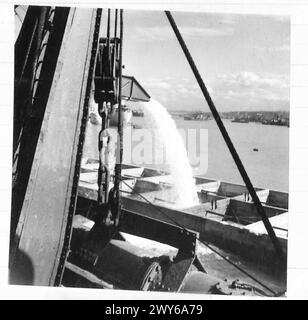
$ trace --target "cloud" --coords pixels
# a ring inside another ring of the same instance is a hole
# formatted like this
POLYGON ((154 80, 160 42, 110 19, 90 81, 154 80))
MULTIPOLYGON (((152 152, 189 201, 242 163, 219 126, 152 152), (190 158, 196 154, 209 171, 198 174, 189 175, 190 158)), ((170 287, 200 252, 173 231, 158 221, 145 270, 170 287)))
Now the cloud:
POLYGON ((225 106, 234 107, 234 106, 241 107, 257 107, 262 108, 267 107, 276 108, 287 108, 289 105, 289 81, 288 77, 281 75, 265 73, 258 73, 246 71, 232 74, 225 74, 217 76, 214 87, 215 93, 215 99, 225 106))
POLYGON ((261 88, 272 88, 285 89, 289 87, 289 81, 287 77, 283 75, 276 75, 264 73, 258 73, 246 71, 233 74, 224 74, 217 77, 221 84, 228 87, 240 87, 261 88))
MULTIPOLYGON (((176 109, 195 108, 200 107, 200 103, 196 103, 203 99, 202 93, 195 79, 191 77, 184 77, 180 78, 170 77, 165 77, 163 78, 147 78, 142 80, 142 84, 152 97, 164 104, 164 105, 170 109, 176 109)), ((212 94, 214 93, 214 89, 206 83, 209 92, 212 94)))
POLYGON ((273 48, 274 50, 279 51, 286 52, 290 52, 290 44, 285 44, 280 46, 279 46, 275 48, 273 48))
POLYGON ((253 47, 253 49, 258 51, 262 53, 270 53, 274 54, 281 53, 285 53, 290 54, 290 45, 289 43, 285 43, 280 45, 273 47, 275 46, 265 46, 253 47))
POLYGON ((208 37, 212 37, 229 36, 233 34, 233 29, 231 28, 219 28, 209 27, 205 28, 193 27, 183 27, 181 31, 182 35, 188 37, 193 38, 208 37))
MULTIPOLYGON (((209 27, 185 26, 179 28, 180 32, 185 39, 189 38, 190 39, 198 39, 208 37, 218 37, 229 36, 233 34, 233 29, 230 27, 223 28, 209 27)), ((153 27, 136 28, 134 32, 134 39, 141 41, 164 41, 176 38, 170 26, 156 26, 153 27)))
POLYGON ((285 23, 289 22, 290 24, 290 16, 286 15, 269 15, 271 16, 266 16, 268 17, 274 21, 281 23, 285 23))
MULTIPOLYGON (((242 72, 218 75, 215 79, 207 80, 206 85, 211 96, 219 111, 242 110, 287 110, 289 107, 289 78, 283 75, 267 73, 260 73, 247 71, 242 72)), ((160 78, 147 78, 142 80, 143 85, 152 97, 159 101, 169 109, 178 110, 188 109, 193 110, 200 110, 204 105, 204 99, 201 91, 195 79, 191 77, 176 78, 171 76, 160 78)))
POLYGON ((148 78, 144 80, 143 81, 143 86, 153 89, 160 89, 167 90, 171 89, 171 84, 165 79, 152 78, 148 78))
MULTIPOLYGON (((195 79, 194 78, 184 77, 180 78, 170 77, 166 77, 162 78, 149 78, 143 79, 142 83, 149 91, 152 90, 169 90, 177 93, 190 94, 194 94, 197 92, 201 92, 199 87, 195 79)), ((213 93, 214 91, 212 87, 207 84, 207 89, 208 87, 209 92, 213 93)))

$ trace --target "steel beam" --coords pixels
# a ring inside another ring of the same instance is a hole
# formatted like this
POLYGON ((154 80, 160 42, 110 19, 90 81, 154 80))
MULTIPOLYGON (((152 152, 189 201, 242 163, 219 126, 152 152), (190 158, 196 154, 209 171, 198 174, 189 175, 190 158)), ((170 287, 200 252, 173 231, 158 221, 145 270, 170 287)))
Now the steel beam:
POLYGON ((13 276, 20 277, 16 280, 22 281, 23 274, 28 274, 33 279, 27 279, 27 284, 40 285, 59 285, 61 279, 71 235, 72 219, 74 215, 82 149, 86 124, 88 103, 97 45, 100 17, 100 10, 77 8, 71 8, 69 14, 62 44, 38 142, 27 189, 17 229, 14 245, 15 250, 11 272, 11 281, 16 283, 13 276))
POLYGON ((36 39, 35 43, 40 44, 40 51, 44 51, 44 54, 41 53, 39 60, 34 59, 34 53, 27 63, 24 61, 26 73, 22 76, 20 69, 20 62, 26 55, 24 46, 28 37, 29 28, 27 26, 30 20, 35 20, 33 13, 33 7, 29 8, 20 34, 15 46, 15 67, 14 108, 14 136, 13 151, 14 155, 13 164, 12 206, 11 219, 11 241, 15 234, 26 191, 36 147, 40 132, 48 99, 52 84, 58 58, 69 12, 69 8, 56 8, 53 14, 49 11, 50 18, 46 17, 45 24, 46 26, 44 40, 36 39), (32 99, 34 92, 31 84, 34 74, 37 81, 35 93, 35 98, 32 99), (37 70, 33 70, 34 60, 35 60, 37 70), (54 27, 47 28, 48 23, 54 27), (46 49, 41 49, 43 45, 46 49), (32 70, 30 74, 28 70, 32 70))
POLYGON ((172 246, 186 252, 192 256, 196 255, 195 254, 196 244, 196 233, 192 232, 165 222, 148 217, 142 215, 132 211, 122 209, 122 213, 120 226, 119 230, 128 233, 172 246))

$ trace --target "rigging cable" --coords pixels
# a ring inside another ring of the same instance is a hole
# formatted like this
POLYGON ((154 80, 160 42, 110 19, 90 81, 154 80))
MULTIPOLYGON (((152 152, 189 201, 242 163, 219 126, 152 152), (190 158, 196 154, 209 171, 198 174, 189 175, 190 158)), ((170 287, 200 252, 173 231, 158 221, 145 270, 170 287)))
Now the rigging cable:
POLYGON ((256 192, 253 186, 242 162, 223 123, 211 97, 194 62, 194 61, 179 30, 174 20, 170 11, 165 11, 166 14, 172 28, 180 45, 197 81, 205 99, 210 109, 217 124, 224 139, 236 165, 247 188, 252 198, 258 212, 262 220, 265 227, 279 258, 284 263, 286 263, 286 256, 268 218, 256 192))
POLYGON ((120 32, 119 55, 119 64, 118 87, 118 126, 119 152, 117 162, 115 169, 115 182, 114 184, 116 192, 117 208, 116 212, 115 225, 116 227, 119 223, 121 211, 121 209, 120 185, 122 168, 123 152, 123 134, 122 111, 122 63, 123 41, 123 9, 120 9, 120 32))
POLYGON ((115 9, 115 16, 114 31, 114 38, 116 42, 117 32, 117 25, 118 13, 118 9, 115 9))

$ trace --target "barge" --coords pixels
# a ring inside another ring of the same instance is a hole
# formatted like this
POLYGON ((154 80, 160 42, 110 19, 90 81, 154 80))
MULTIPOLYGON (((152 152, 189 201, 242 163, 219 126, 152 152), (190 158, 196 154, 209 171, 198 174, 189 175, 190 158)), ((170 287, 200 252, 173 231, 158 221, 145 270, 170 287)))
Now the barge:
MULTIPOLYGON (((207 248, 205 244, 212 246, 219 252, 235 261, 239 266, 243 266, 257 277, 263 279, 279 292, 284 292, 286 288, 286 268, 277 257, 266 230, 249 195, 246 186, 207 178, 200 176, 194 176, 199 200, 195 206, 178 209, 172 201, 174 195, 170 173, 163 170, 137 166, 123 163, 123 180, 121 184, 121 194, 123 210, 170 224, 179 225, 195 233, 200 241, 201 259, 208 273, 215 274, 223 284, 225 279, 239 280, 254 286, 260 290, 263 288, 224 261, 213 251, 207 248)), ((255 188, 267 215, 275 231, 283 250, 287 252, 288 228, 288 193, 262 188, 255 188)), ((97 199, 97 173, 99 165, 98 160, 92 159, 84 159, 78 187, 78 201, 80 207, 87 207, 97 199)), ((143 238, 138 239, 133 239, 141 249, 147 240, 143 238)), ((157 243, 149 245, 154 251, 159 252, 162 244, 157 243)))

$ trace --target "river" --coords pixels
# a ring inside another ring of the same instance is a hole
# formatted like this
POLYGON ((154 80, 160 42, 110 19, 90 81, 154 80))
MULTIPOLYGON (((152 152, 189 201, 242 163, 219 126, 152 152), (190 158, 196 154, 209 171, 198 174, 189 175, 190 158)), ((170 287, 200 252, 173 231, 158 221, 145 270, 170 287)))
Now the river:
MULTIPOLYGON (((234 123, 229 120, 223 120, 226 128, 254 186, 264 188, 288 192, 289 184, 289 128, 281 126, 263 125, 259 123, 234 123)), ((174 118, 178 129, 183 129, 185 133, 189 129, 195 129, 198 136, 200 129, 207 130, 207 139, 202 141, 207 147, 198 148, 199 141, 197 141, 197 155, 202 163, 208 165, 194 168, 194 174, 228 182, 244 184, 230 153, 214 120, 202 121, 185 120, 181 118, 174 118)), ((87 140, 93 147, 94 152, 89 152, 89 146, 86 146, 85 157, 97 157, 97 133, 100 127, 90 125, 87 132, 87 140)), ((140 163, 134 163, 134 158, 128 157, 124 143, 124 162, 131 162, 138 165, 140 163)), ((142 126, 143 122, 143 117, 133 118, 132 122, 142 126)), ((188 153, 189 159, 193 162, 194 155, 188 153)), ((138 129, 133 129, 133 133, 139 131, 138 129)))

